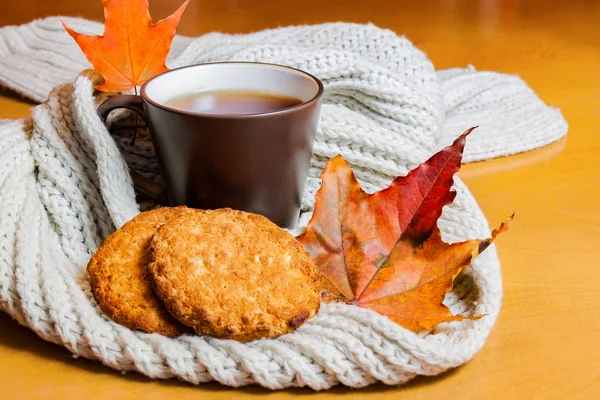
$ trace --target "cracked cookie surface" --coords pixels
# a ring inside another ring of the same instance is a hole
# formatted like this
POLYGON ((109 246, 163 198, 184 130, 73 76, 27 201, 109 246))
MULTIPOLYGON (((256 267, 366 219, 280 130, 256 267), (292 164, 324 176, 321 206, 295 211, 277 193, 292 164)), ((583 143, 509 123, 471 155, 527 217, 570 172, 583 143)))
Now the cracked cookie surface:
POLYGON ((261 338, 273 338, 292 331, 318 312, 321 294, 317 288, 318 273, 310 257, 299 242, 290 234, 277 226, 263 216, 229 209, 200 211, 189 216, 173 219, 159 229, 152 239, 150 270, 153 276, 154 288, 172 315, 184 324, 194 328, 197 333, 246 342, 261 338))
POLYGON ((129 328, 143 331, 147 333, 158 333, 173 337, 190 330, 170 315, 162 302, 154 293, 152 289, 151 275, 148 270, 150 240, 160 226, 170 219, 192 214, 195 210, 184 207, 170 208, 166 207, 140 213, 107 238, 88 264, 87 270, 90 280, 92 292, 102 311, 116 322, 129 328))

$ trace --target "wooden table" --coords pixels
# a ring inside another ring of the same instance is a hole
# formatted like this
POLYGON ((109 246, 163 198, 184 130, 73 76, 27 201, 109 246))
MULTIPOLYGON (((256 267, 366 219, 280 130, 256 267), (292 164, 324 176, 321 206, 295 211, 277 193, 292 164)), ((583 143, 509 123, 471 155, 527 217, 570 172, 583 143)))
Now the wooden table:
MULTIPOLYGON (((548 104, 561 108, 570 126, 568 139, 536 151, 513 157, 465 166, 460 174, 474 193, 489 220, 495 225, 516 209, 517 216, 510 231, 498 240, 505 288, 504 306, 497 324, 483 350, 467 365, 435 378, 420 378, 400 388, 378 385, 358 391, 341 388, 315 395, 326 399, 341 395, 354 398, 385 399, 481 398, 490 399, 596 399, 600 390, 600 181, 600 1, 571 2, 498 0, 480 1, 423 1, 407 3, 389 0, 350 1, 346 0, 192 0, 177 32, 186 35, 198 35, 208 31, 245 32, 284 25, 335 21, 372 22, 404 34, 429 55, 438 69, 464 65, 521 75, 548 104)), ((150 399, 161 398, 194 399, 257 398, 265 396, 283 398, 313 393, 307 389, 271 393, 256 386, 235 390, 212 384, 195 387, 175 381, 155 382, 135 374, 122 375, 91 361, 72 358, 66 350, 41 340, 3 314, 0 318, 0 399, 150 399)), ((101 1, 61 0, 18 0, 0 4, 0 25, 25 23, 34 18, 57 14, 76 15, 102 20, 101 1)), ((0 118, 26 116, 30 106, 5 90, 0 98, 0 118)), ((160 19, 175 9, 177 0, 151 0, 151 12, 160 19)))

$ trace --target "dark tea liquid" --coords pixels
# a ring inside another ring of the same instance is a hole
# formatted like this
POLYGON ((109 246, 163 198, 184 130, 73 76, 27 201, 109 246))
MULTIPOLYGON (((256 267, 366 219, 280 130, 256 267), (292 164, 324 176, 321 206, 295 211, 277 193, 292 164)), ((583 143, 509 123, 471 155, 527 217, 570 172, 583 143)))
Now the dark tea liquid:
POLYGON ((297 98, 274 93, 255 91, 227 90, 220 90, 218 91, 206 91, 187 94, 173 98, 165 103, 168 107, 190 112, 210 114, 251 114, 266 113, 284 109, 301 104, 303 101, 297 98))

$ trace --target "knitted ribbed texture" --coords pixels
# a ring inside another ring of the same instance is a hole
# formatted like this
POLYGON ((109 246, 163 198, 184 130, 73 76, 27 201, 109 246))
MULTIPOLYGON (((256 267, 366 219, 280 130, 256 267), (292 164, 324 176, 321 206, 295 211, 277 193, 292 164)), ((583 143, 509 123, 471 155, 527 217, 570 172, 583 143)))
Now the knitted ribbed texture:
MULTIPOLYGON (((430 61, 406 39, 389 31, 370 26, 347 24, 328 24, 316 26, 291 27, 264 31, 248 35, 209 34, 195 39, 175 36, 168 64, 170 68, 204 62, 233 60, 276 62, 298 67, 329 81, 328 98, 330 103, 338 102, 367 116, 370 120, 392 132, 411 135, 430 151, 437 150, 451 143, 459 132, 477 124, 481 127, 472 133, 465 151, 464 162, 473 162, 535 149, 557 140, 566 134, 567 125, 558 110, 546 106, 519 77, 491 72, 479 72, 472 68, 435 71, 430 61), (406 115, 401 118, 395 105, 402 107, 406 115), (373 96, 376 100, 364 102, 364 96, 373 96)), ((73 40, 65 32, 57 16, 20 26, 0 28, 0 84, 7 86, 36 101, 43 101, 54 86, 73 80, 89 64, 73 40)), ((102 33, 102 24, 77 18, 61 17, 75 30, 85 33, 102 33)))
MULTIPOLYGON (((133 146, 128 144, 128 129, 117 129, 130 121, 126 112, 113 118, 114 133, 112 137, 96 114, 96 107, 109 95, 93 92, 99 76, 88 70, 71 82, 58 86, 48 95, 49 87, 74 78, 87 64, 53 18, 18 27, 0 29, 0 80, 33 99, 49 98, 34 108, 31 119, 0 122, 0 308, 45 339, 63 345, 75 354, 96 360, 121 371, 135 370, 154 378, 176 377, 195 384, 213 380, 233 386, 255 383, 274 389, 303 385, 319 390, 340 383, 357 388, 379 381, 398 385, 417 375, 433 375, 466 362, 480 349, 497 319, 503 290, 495 246, 490 246, 461 277, 445 301, 454 312, 486 315, 479 320, 442 324, 428 334, 416 335, 370 310, 339 304, 323 305, 319 314, 294 332, 276 339, 241 343, 188 334, 175 339, 130 330, 109 320, 100 312, 90 292, 85 270, 87 262, 106 236, 139 212, 127 167, 160 181, 152 145, 145 130, 133 146)), ((320 173, 327 159, 339 153, 349 160, 366 190, 377 190, 433 154, 443 143, 460 134, 464 126, 480 124, 482 134, 470 137, 467 152, 471 159, 513 153, 557 139, 567 128, 559 113, 545 106, 518 78, 469 70, 453 70, 436 73, 430 61, 406 39, 372 26, 345 24, 287 28, 237 36, 211 34, 193 40, 178 38, 178 49, 188 46, 171 60, 170 67, 217 60, 259 60, 292 65, 317 75, 325 83, 326 93, 303 204, 302 226, 309 218, 320 173), (513 100, 520 106, 511 111, 513 100)), ((483 214, 464 185, 457 179, 455 203, 445 208, 439 224, 446 241, 488 236, 490 232, 483 214)), ((99 26, 83 20, 69 20, 69 24, 80 31, 94 31, 99 26)))

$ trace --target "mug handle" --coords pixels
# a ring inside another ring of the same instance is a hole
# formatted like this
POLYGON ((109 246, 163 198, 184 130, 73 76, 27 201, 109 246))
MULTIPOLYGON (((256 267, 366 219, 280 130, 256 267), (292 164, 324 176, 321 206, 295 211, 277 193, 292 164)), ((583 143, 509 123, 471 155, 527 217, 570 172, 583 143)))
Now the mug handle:
MULTIPOLYGON (((125 108, 133 111, 140 115, 147 124, 142 98, 136 95, 117 95, 110 98, 99 106, 97 111, 104 124, 110 112, 119 108, 125 108)), ((130 172, 135 188, 144 195, 162 205, 168 205, 167 191, 165 187, 156 183, 134 171, 130 169, 130 172)))

